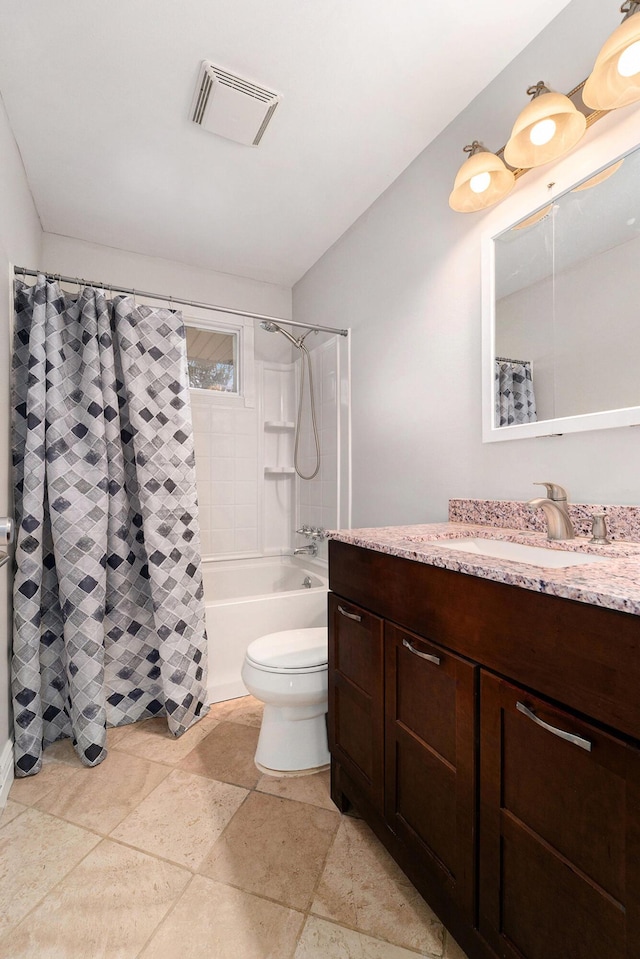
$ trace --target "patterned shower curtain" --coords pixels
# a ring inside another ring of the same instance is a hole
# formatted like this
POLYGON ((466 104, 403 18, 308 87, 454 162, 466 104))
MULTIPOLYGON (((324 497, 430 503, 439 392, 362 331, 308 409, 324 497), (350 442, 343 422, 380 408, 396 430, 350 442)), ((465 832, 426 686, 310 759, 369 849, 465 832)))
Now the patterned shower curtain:
POLYGON ((105 758, 106 727, 166 714, 169 730, 178 736, 206 711, 206 638, 184 328, 180 312, 139 305, 124 295, 107 302, 104 290, 86 287, 76 297, 62 292, 56 283, 40 275, 32 288, 16 280, 13 437, 17 532, 12 673, 17 776, 33 775, 41 768, 43 747, 61 738, 70 737, 83 764, 93 767, 105 758))
POLYGON ((499 427, 529 423, 537 420, 536 404, 532 376, 532 367, 530 361, 518 361, 497 357, 495 361, 495 425, 499 427))

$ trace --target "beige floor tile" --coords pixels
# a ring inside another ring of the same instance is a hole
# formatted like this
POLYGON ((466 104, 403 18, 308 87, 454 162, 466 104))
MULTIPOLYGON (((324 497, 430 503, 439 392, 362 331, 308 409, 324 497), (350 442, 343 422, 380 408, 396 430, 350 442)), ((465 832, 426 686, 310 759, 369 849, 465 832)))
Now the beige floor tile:
POLYGON ((51 770, 63 776, 56 784, 56 788, 37 801, 37 808, 103 834, 107 834, 135 808, 170 772, 170 768, 113 750, 98 767, 73 769, 63 764, 53 764, 46 767, 35 779, 51 770))
POLYGON ((220 721, 232 722, 257 727, 261 725, 264 704, 250 695, 224 702, 212 704, 210 708, 210 715, 220 721))
POLYGON ((201 866, 200 872, 212 878, 238 886, 247 891, 275 899, 293 908, 306 909, 309 904, 327 852, 339 823, 339 814, 304 803, 300 803, 259 793, 252 793, 234 817, 201 866))
POLYGON ((10 799, 25 805, 32 806, 49 794, 56 791, 68 781, 70 770, 66 764, 52 762, 44 765, 38 774, 14 780, 9 795, 10 799))
MULTIPOLYGON (((43 753, 43 766, 52 763, 64 763, 79 768, 85 768, 74 748, 70 738, 64 738, 46 747, 43 753)), ((117 728, 108 728, 106 740, 107 750, 111 749, 121 734, 121 729, 117 728)))
POLYGON ((7 825, 20 815, 27 807, 10 799, 6 802, 6 805, 0 814, 0 828, 7 825))
POLYGON ((5 934, 16 926, 23 918, 99 841, 98 837, 76 826, 59 821, 35 809, 28 809, 1 830, 0 838, 0 933, 5 934))
POLYGON ((120 735, 114 744, 118 750, 137 755, 152 761, 176 765, 214 729, 218 722, 207 715, 178 738, 174 737, 168 730, 166 718, 156 718, 119 728, 120 735))
POLYGON ((453 938, 450 933, 446 932, 445 935, 445 942, 444 959, 468 959, 467 955, 466 955, 458 944, 453 938))
POLYGON ((273 777, 269 775, 262 775, 256 787, 258 791, 315 805, 335 812, 336 808, 330 797, 330 775, 328 770, 313 775, 294 777, 273 777))
POLYGON ((356 928, 360 931, 410 949, 419 950, 434 956, 443 956, 443 927, 434 914, 363 821, 343 817, 312 905, 313 913, 356 928))
POLYGON ((0 959, 125 959, 134 959, 184 889, 190 878, 190 872, 105 839, 77 866, 9 936, 0 940, 0 959))
POLYGON ((141 954, 140 959, 204 959, 291 959, 303 920, 302 914, 197 875, 187 889, 175 908, 164 922, 141 954))
POLYGON ((252 789, 256 784, 260 775, 254 763, 254 759, 259 731, 255 728, 233 723, 221 722, 208 736, 191 751, 179 765, 186 771, 252 789))
POLYGON ((115 838, 194 870, 198 867, 248 794, 246 789, 191 774, 181 770, 173 770, 111 834, 115 838))
POLYGON ((311 916, 307 920, 293 959, 416 959, 416 953, 391 944, 311 916))
POLYGON ((58 741, 48 746, 44 749, 42 757, 43 761, 43 766, 53 763, 63 763, 74 766, 79 767, 83 766, 72 744, 71 739, 67 738, 58 741))

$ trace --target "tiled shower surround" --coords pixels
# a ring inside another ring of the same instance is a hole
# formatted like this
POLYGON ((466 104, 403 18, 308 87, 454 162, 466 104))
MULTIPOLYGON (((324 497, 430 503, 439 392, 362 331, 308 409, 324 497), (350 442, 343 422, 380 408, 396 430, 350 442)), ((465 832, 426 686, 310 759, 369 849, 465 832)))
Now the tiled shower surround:
MULTIPOLYGON (((338 425, 336 413, 339 387, 338 359, 336 339, 332 339, 311 353, 316 400, 316 417, 322 455, 319 474, 311 480, 300 482, 300 515, 308 525, 329 529, 337 522, 338 498, 338 485, 336 481, 338 466, 338 425)), ((308 476, 313 470, 316 460, 310 416, 306 415, 301 438, 301 470, 308 476)))
POLYGON ((224 406, 224 397, 191 390, 191 396, 202 551, 204 556, 253 553, 259 550, 258 495, 258 410, 234 405, 224 406))
MULTIPOLYGON (((301 524, 331 528, 338 523, 338 433, 339 371, 337 338, 332 337, 316 347, 308 340, 312 358, 317 420, 321 447, 321 469, 313 480, 300 480, 293 471, 293 457, 300 371, 299 355, 290 364, 258 360, 255 365, 256 407, 245 406, 241 398, 200 390, 191 390, 191 396, 202 550, 204 557, 240 558, 244 556, 288 552, 307 541, 294 533, 301 524)), ((315 459, 306 381, 299 458, 304 473, 312 473, 315 459)))

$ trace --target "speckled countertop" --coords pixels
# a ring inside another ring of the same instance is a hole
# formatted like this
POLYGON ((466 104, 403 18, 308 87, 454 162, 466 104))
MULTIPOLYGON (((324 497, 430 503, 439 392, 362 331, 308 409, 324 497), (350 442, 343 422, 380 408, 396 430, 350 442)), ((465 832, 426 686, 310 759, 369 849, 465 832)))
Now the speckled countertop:
POLYGON ((618 542, 605 546, 590 545, 585 537, 559 542, 549 542, 544 533, 529 530, 501 528, 473 523, 450 522, 420 525, 332 531, 328 534, 331 539, 423 563, 531 590, 640 616, 640 542, 618 542), (446 540, 462 537, 487 538, 541 547, 600 555, 607 562, 556 569, 447 549, 446 540), (428 545, 426 541, 441 540, 437 545, 428 545))

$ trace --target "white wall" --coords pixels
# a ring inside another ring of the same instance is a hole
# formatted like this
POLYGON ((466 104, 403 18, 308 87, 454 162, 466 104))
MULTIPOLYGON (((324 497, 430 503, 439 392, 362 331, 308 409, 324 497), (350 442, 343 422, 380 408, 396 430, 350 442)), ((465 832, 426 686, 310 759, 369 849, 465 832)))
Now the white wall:
POLYGON ((291 290, 286 287, 186 265, 179 262, 146 256, 50 233, 44 233, 41 263, 20 265, 37 265, 48 271, 149 291, 222 306, 286 318, 291 316, 291 290))
POLYGON ((574 501, 602 503, 640 503, 640 432, 630 428, 482 445, 481 437, 481 330, 480 239, 485 216, 453 214, 447 204, 454 177, 464 157, 462 147, 477 136, 492 150, 505 143, 518 112, 526 104, 525 88, 542 77, 558 90, 568 90, 587 75, 604 40, 620 21, 616 4, 602 4, 601 0, 575 0, 415 161, 294 288, 294 317, 352 327, 353 513, 354 526, 411 523, 446 519, 448 497, 467 497, 527 499, 535 493, 532 480, 553 480, 567 487, 574 501))
MULTIPOLYGON (((10 265, 36 263, 40 254, 41 229, 25 177, 20 157, 4 111, 4 106, 0 100, 0 228, 0 516, 13 515, 9 436, 10 420, 10 358, 12 299, 10 265)), ((12 737, 9 691, 10 608, 9 595, 11 579, 10 568, 6 565, 0 572, 0 809, 4 802, 12 773, 11 741, 12 737)))

